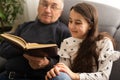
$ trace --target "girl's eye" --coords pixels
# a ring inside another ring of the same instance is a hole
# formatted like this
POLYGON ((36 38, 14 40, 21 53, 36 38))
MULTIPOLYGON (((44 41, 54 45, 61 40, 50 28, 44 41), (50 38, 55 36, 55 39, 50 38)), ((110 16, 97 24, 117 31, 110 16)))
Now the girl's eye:
POLYGON ((75 22, 76 25, 83 24, 80 22, 75 22))

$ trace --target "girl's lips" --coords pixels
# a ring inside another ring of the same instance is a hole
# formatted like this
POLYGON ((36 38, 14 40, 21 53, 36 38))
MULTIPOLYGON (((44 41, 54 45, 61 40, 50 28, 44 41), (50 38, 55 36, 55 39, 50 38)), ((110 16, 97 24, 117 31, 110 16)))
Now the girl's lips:
POLYGON ((70 31, 73 33, 77 33, 77 31, 70 31))

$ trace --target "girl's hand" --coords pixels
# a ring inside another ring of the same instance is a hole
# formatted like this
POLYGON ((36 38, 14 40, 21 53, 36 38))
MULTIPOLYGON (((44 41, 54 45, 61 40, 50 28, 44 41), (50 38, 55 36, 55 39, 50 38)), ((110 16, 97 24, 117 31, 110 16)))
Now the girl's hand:
POLYGON ((79 74, 73 72, 68 68, 70 67, 68 67, 63 63, 59 63, 55 65, 54 68, 53 68, 49 71, 47 73, 46 78, 45 76, 46 80, 47 80, 57 76, 58 74, 59 76, 59 72, 64 72, 68 74, 71 78, 73 80, 80 80, 79 75, 79 74))
POLYGON ((45 77, 46 80, 48 80, 52 78, 57 76, 58 75, 59 75, 60 68, 56 66, 53 67, 55 68, 53 68, 49 71, 47 73, 45 77))
POLYGON ((73 80, 80 80, 79 74, 77 73, 72 72, 70 68, 63 63, 59 63, 55 65, 61 69, 59 71, 67 73, 71 78, 73 80))

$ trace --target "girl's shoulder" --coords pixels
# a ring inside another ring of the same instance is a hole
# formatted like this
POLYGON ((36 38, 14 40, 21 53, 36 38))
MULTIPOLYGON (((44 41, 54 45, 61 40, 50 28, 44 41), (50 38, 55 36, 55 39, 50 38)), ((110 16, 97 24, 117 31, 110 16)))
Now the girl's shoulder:
POLYGON ((105 37, 101 39, 102 40, 97 41, 97 46, 99 46, 103 45, 103 46, 107 44, 113 44, 110 38, 109 37, 105 37))
POLYGON ((108 37, 105 37, 103 38, 102 39, 97 42, 99 43, 108 43, 113 41, 108 37))

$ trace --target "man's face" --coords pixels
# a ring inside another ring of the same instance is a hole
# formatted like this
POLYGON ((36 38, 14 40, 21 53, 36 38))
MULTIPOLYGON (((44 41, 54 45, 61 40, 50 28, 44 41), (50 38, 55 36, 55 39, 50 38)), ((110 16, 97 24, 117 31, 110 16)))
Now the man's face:
POLYGON ((49 24, 54 22, 58 20, 58 19, 61 15, 63 8, 63 4, 62 0, 40 0, 39 6, 38 9, 38 17, 41 22, 45 24, 49 24))

